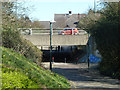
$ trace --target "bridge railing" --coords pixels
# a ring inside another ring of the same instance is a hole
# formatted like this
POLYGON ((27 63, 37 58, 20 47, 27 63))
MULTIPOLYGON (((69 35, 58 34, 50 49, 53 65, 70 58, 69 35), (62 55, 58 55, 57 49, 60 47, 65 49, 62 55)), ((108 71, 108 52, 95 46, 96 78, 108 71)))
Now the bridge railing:
MULTIPOLYGON (((50 33, 50 29, 42 28, 18 28, 19 31, 20 29, 21 34, 26 34, 24 35, 28 34, 26 35, 38 34, 45 35, 45 34, 49 35, 50 33)), ((53 29, 53 32, 51 32, 55 35, 59 34, 58 33, 58 31, 60 31, 64 29, 65 28, 60 28, 58 29, 53 29)), ((86 34, 87 32, 83 30, 78 29, 79 33, 82 34, 86 34)))

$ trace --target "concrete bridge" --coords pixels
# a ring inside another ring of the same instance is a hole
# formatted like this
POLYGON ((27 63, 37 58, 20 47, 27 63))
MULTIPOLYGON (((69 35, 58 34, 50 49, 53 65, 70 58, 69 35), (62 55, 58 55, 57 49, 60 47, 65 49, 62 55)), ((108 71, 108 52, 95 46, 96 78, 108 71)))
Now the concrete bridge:
MULTIPOLYGON (((52 41, 52 45, 53 47, 64 46, 69 46, 82 45, 86 45, 88 41, 88 37, 87 32, 86 32, 83 30, 79 30, 80 34, 78 35, 58 35, 58 31, 60 31, 63 29, 53 29, 52 41)), ((32 28, 20 28, 22 29, 18 29, 20 30, 23 37, 31 42, 39 48, 42 49, 43 47, 47 47, 47 49, 49 48, 50 44, 50 31, 49 29, 45 29, 35 28, 36 29, 32 28)))
MULTIPOLYGON (((55 46, 69 46, 72 45, 70 46, 75 45, 86 45, 88 41, 88 35, 86 34, 83 34, 79 35, 52 35, 52 45, 55 46)), ((49 46, 50 44, 50 35, 43 35, 35 34, 37 35, 32 34, 34 35, 23 35, 24 38, 32 42, 34 45, 39 46, 49 46)))

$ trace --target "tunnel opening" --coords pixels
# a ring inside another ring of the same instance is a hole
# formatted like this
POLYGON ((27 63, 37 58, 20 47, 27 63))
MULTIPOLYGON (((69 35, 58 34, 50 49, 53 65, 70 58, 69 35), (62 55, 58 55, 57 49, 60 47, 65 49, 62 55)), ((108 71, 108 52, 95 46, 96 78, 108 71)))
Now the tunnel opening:
MULTIPOLYGON (((79 59, 86 54, 86 46, 82 46, 81 45, 77 46, 57 46, 57 48, 55 47, 53 48, 52 53, 52 57, 54 57, 54 62, 60 62, 73 63, 77 61, 79 59)), ((45 49, 42 50, 43 54, 43 60, 41 61, 46 62, 50 62, 50 50, 43 50, 45 49)))

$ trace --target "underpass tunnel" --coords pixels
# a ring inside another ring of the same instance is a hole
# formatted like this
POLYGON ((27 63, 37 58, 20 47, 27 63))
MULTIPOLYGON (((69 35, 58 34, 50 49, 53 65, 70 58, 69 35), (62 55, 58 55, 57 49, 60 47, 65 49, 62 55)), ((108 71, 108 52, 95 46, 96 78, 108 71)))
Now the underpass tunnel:
MULTIPOLYGON (((74 45, 72 46, 52 46, 52 57, 54 57, 54 62, 65 62, 69 63, 77 61, 76 60, 76 58, 79 58, 83 56, 86 52, 86 46, 84 45, 78 45, 80 46, 76 45, 78 46, 74 45)), ((49 62, 50 60, 50 47, 48 46, 47 45, 45 49, 45 47, 43 48, 42 46, 43 58, 43 62, 49 62)))

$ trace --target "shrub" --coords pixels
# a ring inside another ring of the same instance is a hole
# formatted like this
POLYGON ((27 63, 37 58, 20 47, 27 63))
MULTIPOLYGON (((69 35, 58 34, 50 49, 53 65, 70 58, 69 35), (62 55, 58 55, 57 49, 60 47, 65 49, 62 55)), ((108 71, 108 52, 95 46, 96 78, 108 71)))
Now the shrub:
POLYGON ((18 72, 13 69, 8 68, 10 67, 5 67, 3 64, 2 75, 2 88, 38 88, 38 87, 37 83, 36 83, 28 78, 27 76, 22 73, 18 72))
POLYGON ((120 13, 118 13, 118 3, 108 3, 105 8, 102 12, 103 16, 97 21, 95 25, 92 25, 89 29, 91 33, 95 38, 96 44, 97 44, 97 48, 100 52, 102 56, 102 62, 100 64, 100 69, 101 73, 111 76, 114 78, 119 78, 120 76, 120 54, 119 56, 120 45, 119 41, 120 39, 119 30, 118 25, 119 27, 119 23, 118 19, 120 15, 120 13))
POLYGON ((89 31, 91 35, 91 36, 95 38, 95 43, 96 41, 97 48, 102 56, 102 60, 100 64, 100 70, 102 74, 105 74, 111 76, 115 78, 119 78, 120 80, 120 52, 119 54, 120 46, 120 37, 119 33, 120 33, 118 26, 120 26, 120 21, 117 20, 120 20, 120 2, 116 3, 112 3, 108 2, 110 3, 103 3, 104 5, 102 6, 104 6, 100 11, 95 14, 95 15, 100 14, 100 17, 98 19, 94 19, 94 15, 90 14, 92 15, 87 14, 88 19, 84 18, 78 23, 81 25, 85 25, 82 27, 87 27, 86 31, 89 31), (89 20, 87 24, 86 25, 86 20, 89 20), (93 19, 90 19, 92 18, 88 16, 92 16, 93 19))
POLYGON ((28 78, 28 77, 21 73, 15 72, 9 72, 11 73, 5 72, 7 73, 3 73, 2 76, 2 88, 38 88, 38 87, 37 83, 35 86, 35 82, 34 82, 28 78))
POLYGON ((18 31, 13 31, 10 29, 8 30, 4 30, 2 33, 2 39, 3 43, 2 41, 4 47, 11 48, 15 51, 18 52, 23 55, 27 58, 30 59, 35 62, 36 62, 39 66, 42 60, 42 52, 35 46, 30 42, 27 40, 26 40, 21 36, 20 35, 18 31))
MULTIPOLYGON (((22 27, 21 23, 22 24, 26 24, 22 26, 26 27, 26 25, 29 26, 29 21, 31 25, 32 23, 29 18, 30 17, 25 16, 22 20, 20 19, 21 15, 24 15, 22 14, 16 15, 16 12, 14 11, 16 7, 16 3, 14 2, 3 2, 2 5, 2 30, 3 28, 2 35, 2 42, 3 40, 2 44, 4 47, 11 48, 15 51, 20 53, 26 57, 32 60, 38 64, 39 66, 42 59, 42 54, 40 50, 31 43, 30 42, 26 40, 21 37, 19 32, 18 29, 17 31, 18 27, 22 27), (26 23, 23 23, 24 22, 26 23)), ((24 8, 20 5, 22 4, 17 3, 17 9, 19 10, 21 10, 24 8)), ((25 10, 27 11, 29 9, 25 8, 24 9, 25 10)), ((1 45, 1 41, 0 43, 1 45)))

